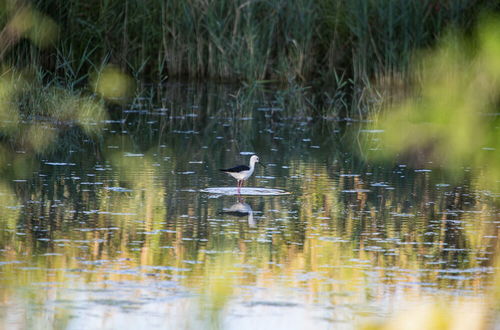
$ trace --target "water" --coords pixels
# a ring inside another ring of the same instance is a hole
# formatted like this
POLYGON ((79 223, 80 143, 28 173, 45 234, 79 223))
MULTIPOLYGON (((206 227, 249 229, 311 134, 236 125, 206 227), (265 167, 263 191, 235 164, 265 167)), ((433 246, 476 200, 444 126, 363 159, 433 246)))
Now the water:
POLYGON ((0 295, 0 321, 3 328, 57 329, 118 328, 154 328, 303 329, 309 327, 351 329, 388 318, 423 302, 439 300, 455 306, 465 301, 488 307, 485 299, 492 285, 498 242, 498 194, 480 186, 481 169, 462 168, 460 176, 452 175, 431 166, 417 167, 396 161, 380 163, 364 162, 358 143, 360 134, 381 134, 347 122, 313 123, 306 119, 269 116, 277 107, 255 102, 255 111, 239 118, 215 111, 218 106, 209 102, 218 95, 204 94, 208 101, 191 91, 170 105, 177 111, 137 105, 113 115, 98 137, 78 137, 41 156, 19 147, 4 145, 0 189, 0 295), (268 168, 258 167, 239 197, 235 192, 236 180, 217 170, 246 162, 255 151, 268 168), (202 119, 204 110, 211 114, 202 119))

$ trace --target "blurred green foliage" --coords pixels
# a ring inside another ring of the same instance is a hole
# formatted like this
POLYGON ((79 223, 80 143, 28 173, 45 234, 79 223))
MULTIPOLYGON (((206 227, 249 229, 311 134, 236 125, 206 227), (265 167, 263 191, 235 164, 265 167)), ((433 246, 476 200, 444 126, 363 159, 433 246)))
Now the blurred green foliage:
POLYGON ((384 130, 381 149, 370 153, 373 157, 391 158, 398 154, 403 159, 408 159, 417 166, 439 166, 462 173, 462 167, 467 166, 485 169, 484 183, 495 186, 500 175, 500 22, 499 17, 485 17, 480 23, 472 36, 467 38, 462 37, 455 31, 449 33, 443 38, 435 49, 422 52, 420 61, 413 66, 415 81, 412 95, 376 116, 373 127, 384 130))

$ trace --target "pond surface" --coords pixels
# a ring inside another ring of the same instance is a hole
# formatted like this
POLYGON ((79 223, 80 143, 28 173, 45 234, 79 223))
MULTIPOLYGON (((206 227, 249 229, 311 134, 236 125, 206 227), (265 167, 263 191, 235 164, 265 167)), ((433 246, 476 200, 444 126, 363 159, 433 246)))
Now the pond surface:
POLYGON ((2 178, 0 182, 0 327, 7 329, 125 329, 148 328, 175 329, 223 328, 232 329, 284 329, 327 328, 352 329, 374 320, 381 320, 421 302, 442 299, 452 305, 465 301, 481 303, 492 285, 499 223, 498 194, 477 185, 482 169, 463 168, 458 178, 429 165, 416 167, 402 162, 372 163, 363 160, 359 145, 360 135, 376 139, 381 132, 363 129, 362 124, 345 121, 312 122, 308 119, 287 117, 278 104, 258 99, 250 109, 232 113, 226 90, 199 90, 180 85, 154 106, 138 103, 114 113, 102 128, 101 135, 92 137, 62 132, 59 144, 50 152, 38 156, 16 145, 3 144, 2 178), (258 167, 238 196, 235 180, 217 169, 246 163, 255 152, 268 167, 258 167))

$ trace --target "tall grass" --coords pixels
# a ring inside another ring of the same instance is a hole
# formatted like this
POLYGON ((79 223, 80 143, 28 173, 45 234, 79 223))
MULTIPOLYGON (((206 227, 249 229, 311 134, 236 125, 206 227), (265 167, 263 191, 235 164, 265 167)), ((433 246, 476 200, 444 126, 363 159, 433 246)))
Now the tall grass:
MULTIPOLYGON (((240 82, 272 81, 282 83, 286 86, 314 82, 322 102, 345 106, 351 114, 380 96, 373 92, 396 87, 407 78, 407 68, 415 49, 432 45, 449 24, 467 29, 472 25, 479 10, 499 10, 495 1, 460 0, 456 1, 421 0, 416 1, 384 0, 234 0, 113 1, 108 0, 68 1, 45 0, 13 1, 2 0, 0 4, 0 24, 4 27, 0 42, 4 46, 3 36, 12 17, 28 6, 34 7, 43 19, 54 21, 59 29, 59 38, 49 48, 40 48, 40 42, 27 42, 22 38, 2 49, 2 64, 13 67, 40 66, 47 74, 47 80, 73 88, 84 86, 93 73, 108 64, 112 64, 131 74, 137 80, 162 82, 170 78, 240 82)), ((37 26, 28 27, 28 32, 36 35, 37 26)))
MULTIPOLYGON (((408 64, 410 55, 415 48, 430 45, 448 24, 462 25, 471 23, 478 10, 495 5, 482 2, 467 0, 442 2, 434 0, 411 1, 399 0, 299 0, 295 1, 277 0, 253 1, 235 0, 206 1, 200 0, 172 1, 114 1, 104 0, 76 1, 34 0, 33 5, 58 23, 62 32, 56 46, 58 57, 54 60, 52 51, 40 53, 39 61, 49 69, 58 69, 60 73, 73 75, 75 67, 69 69, 67 61, 76 66, 83 60, 89 69, 105 60, 122 66, 137 76, 161 81, 168 77, 208 78, 228 81, 243 80, 249 81, 269 79, 287 82, 293 79, 304 81, 319 78, 332 78, 335 72, 346 72, 355 81, 371 80, 377 74, 400 71, 408 64)), ((8 54, 12 62, 20 61, 19 52, 30 46, 25 44, 8 54)))

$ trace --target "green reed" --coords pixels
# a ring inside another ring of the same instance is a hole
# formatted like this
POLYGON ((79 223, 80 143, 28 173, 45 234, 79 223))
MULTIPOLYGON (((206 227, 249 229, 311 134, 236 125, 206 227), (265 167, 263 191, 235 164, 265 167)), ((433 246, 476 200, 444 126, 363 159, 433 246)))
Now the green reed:
MULTIPOLYGON (((33 5, 44 13, 49 13, 61 29, 60 38, 55 47, 65 60, 84 61, 89 68, 106 59, 144 78, 163 80, 165 76, 172 77, 209 78, 228 81, 270 79, 286 82, 292 78, 307 81, 323 76, 332 76, 336 70, 346 71, 355 81, 372 78, 377 74, 398 71, 407 64, 413 49, 431 44, 449 23, 461 24, 470 21, 481 7, 471 0, 454 1, 444 4, 431 0, 417 1, 390 0, 370 1, 359 0, 353 1, 300 0, 292 2, 281 0, 253 1, 204 1, 198 0, 176 1, 79 1, 63 2, 51 0, 34 0, 33 5)), ((39 54, 41 61, 52 55, 52 51, 39 54)), ((28 44, 10 54, 12 58, 28 44)))
POLYGON ((466 0, 445 2, 430 0, 415 1, 393 0, 299 0, 295 1, 277 0, 250 1, 238 0, 205 1, 201 0, 171 1, 117 1, 105 0, 75 1, 33 0, 33 1, 0 1, 0 22, 5 27, 18 12, 30 4, 37 11, 40 22, 54 21, 58 28, 58 38, 48 47, 39 47, 55 29, 53 24, 40 24, 27 27, 25 33, 32 42, 20 39, 1 53, 3 64, 14 67, 39 66, 46 72, 48 81, 56 81, 71 88, 84 86, 91 74, 108 64, 114 64, 140 81, 163 82, 170 78, 206 79, 228 82, 242 82, 275 81, 292 88, 295 84, 315 85, 318 104, 330 105, 310 114, 335 115, 341 110, 351 116, 364 115, 372 102, 398 89, 400 82, 406 83, 408 79, 407 68, 416 49, 433 45, 435 41, 450 24, 468 29, 479 11, 487 9, 496 10, 494 2, 466 0))

